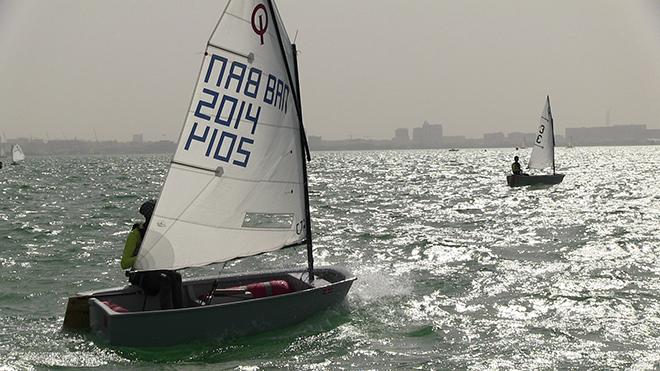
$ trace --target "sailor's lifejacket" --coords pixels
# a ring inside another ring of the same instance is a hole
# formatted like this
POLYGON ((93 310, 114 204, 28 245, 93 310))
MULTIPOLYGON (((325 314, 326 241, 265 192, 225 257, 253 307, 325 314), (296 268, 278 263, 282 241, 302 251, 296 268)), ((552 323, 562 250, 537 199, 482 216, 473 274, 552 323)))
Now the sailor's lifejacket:
POLYGON ((144 223, 135 223, 133 226, 132 230, 137 230, 139 233, 139 238, 136 242, 136 245, 133 251, 132 256, 135 257, 138 255, 141 245, 143 239, 146 232, 146 227, 144 223))

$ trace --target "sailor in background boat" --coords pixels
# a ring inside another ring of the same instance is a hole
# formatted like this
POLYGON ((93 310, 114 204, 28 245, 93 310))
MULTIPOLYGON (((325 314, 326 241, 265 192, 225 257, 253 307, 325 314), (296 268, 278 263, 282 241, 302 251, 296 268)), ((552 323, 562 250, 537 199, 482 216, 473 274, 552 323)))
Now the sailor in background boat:
POLYGON ((511 166, 512 170, 512 173, 515 175, 524 175, 522 176, 529 175, 524 173, 523 174, 521 166, 519 162, 519 158, 518 156, 514 156, 514 161, 511 166))
POLYGON ((121 261, 121 268, 125 270, 131 284, 138 286, 148 295, 153 296, 158 294, 160 299, 160 304, 163 309, 178 308, 182 307, 182 299, 181 278, 180 274, 175 271, 156 271, 136 272, 132 271, 138 253, 156 204, 156 200, 148 200, 141 205, 138 212, 145 217, 145 223, 135 223, 127 238, 121 261))

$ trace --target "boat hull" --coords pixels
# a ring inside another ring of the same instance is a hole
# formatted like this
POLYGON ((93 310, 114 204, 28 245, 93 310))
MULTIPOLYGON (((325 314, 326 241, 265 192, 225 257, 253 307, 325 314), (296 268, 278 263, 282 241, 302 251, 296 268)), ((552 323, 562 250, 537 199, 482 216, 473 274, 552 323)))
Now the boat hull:
POLYGON ((353 282, 356 278, 344 270, 337 268, 316 268, 316 279, 310 283, 298 278, 306 274, 304 270, 265 272, 246 275, 234 275, 221 278, 219 287, 231 287, 253 282, 283 279, 291 282, 295 291, 285 294, 259 298, 229 297, 218 297, 208 305, 198 305, 197 297, 208 292, 216 278, 189 280, 183 282, 184 308, 160 310, 158 297, 144 297, 141 291, 133 286, 94 293, 83 293, 69 300, 87 301, 89 312, 89 326, 94 333, 112 345, 140 347, 167 346, 194 341, 219 340, 249 335, 292 325, 344 300, 353 282), (109 301, 130 311, 118 313, 108 305, 109 301))
POLYGON ((514 187, 536 185, 549 185, 558 184, 562 182, 565 175, 563 174, 554 174, 550 175, 511 175, 507 176, 507 183, 510 187, 514 187))

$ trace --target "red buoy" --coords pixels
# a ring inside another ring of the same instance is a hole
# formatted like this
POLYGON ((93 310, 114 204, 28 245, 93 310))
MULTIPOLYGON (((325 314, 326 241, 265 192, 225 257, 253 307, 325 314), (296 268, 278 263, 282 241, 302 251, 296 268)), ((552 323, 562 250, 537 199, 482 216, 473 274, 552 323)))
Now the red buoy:
POLYGON ((286 294, 294 291, 290 287, 287 281, 283 280, 271 280, 271 281, 252 283, 245 286, 235 287, 230 289, 239 289, 251 292, 253 298, 258 298, 286 294))

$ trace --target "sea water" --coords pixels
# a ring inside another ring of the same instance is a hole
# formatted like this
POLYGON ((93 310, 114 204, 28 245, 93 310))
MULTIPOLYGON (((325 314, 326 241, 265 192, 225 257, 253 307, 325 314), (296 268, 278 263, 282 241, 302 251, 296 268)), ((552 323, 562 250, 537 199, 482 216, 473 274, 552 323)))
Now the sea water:
MULTIPOLYGON (((67 297, 77 292, 125 285, 126 279, 118 266, 123 243, 133 223, 141 220, 137 209, 144 200, 157 197, 167 171, 169 155, 46 157, 30 157, 21 165, 4 167, 0 173, 0 370, 93 367, 124 369, 449 369, 660 368, 660 146, 557 149, 558 171, 567 175, 561 185, 510 189, 505 180, 514 153, 527 160, 530 150, 440 150, 351 152, 314 152, 309 171, 316 265, 342 265, 359 276, 344 303, 295 326, 250 337, 153 349, 109 347, 88 335, 61 331, 67 297)), ((288 250, 184 272, 184 276, 211 275, 306 265, 305 249, 288 250)))

